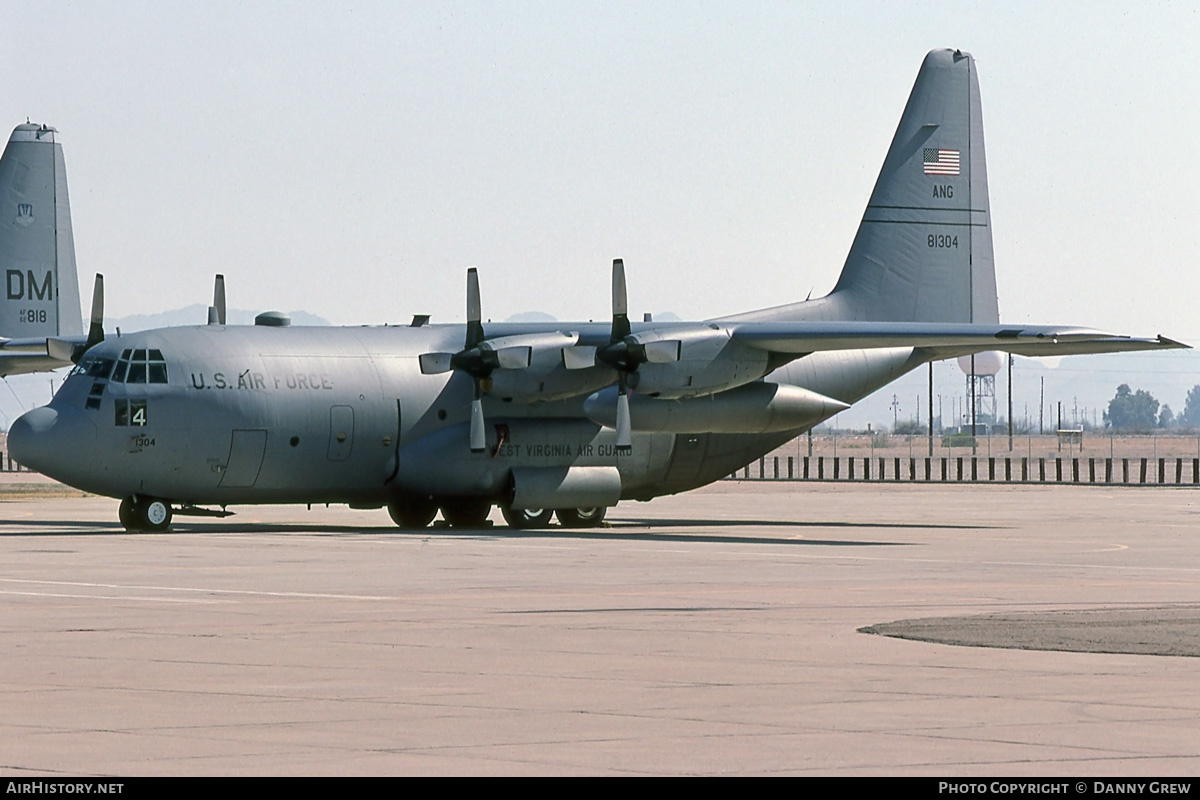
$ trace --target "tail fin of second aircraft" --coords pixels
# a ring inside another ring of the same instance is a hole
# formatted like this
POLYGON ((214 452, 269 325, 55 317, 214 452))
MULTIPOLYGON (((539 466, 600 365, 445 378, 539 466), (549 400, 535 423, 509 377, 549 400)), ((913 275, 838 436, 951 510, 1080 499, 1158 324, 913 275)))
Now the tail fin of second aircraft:
POLYGON ((979 89, 973 57, 961 51, 934 50, 924 60, 835 289, 828 297, 738 316, 733 319, 839 320, 998 323, 998 310, 979 89))
POLYGON ((82 335, 79 294, 64 158, 57 131, 51 127, 28 123, 15 128, 0 159, 0 280, 0 338, 26 338, 82 335))

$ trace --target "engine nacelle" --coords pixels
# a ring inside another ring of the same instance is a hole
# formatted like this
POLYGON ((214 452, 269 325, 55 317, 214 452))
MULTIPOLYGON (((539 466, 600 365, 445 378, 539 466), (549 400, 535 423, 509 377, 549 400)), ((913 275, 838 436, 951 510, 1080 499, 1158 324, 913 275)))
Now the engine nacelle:
MULTIPOLYGON (((732 433, 753 434, 792 430, 812 426, 848 408, 848 404, 801 387, 767 382, 755 382, 726 391, 701 397, 670 400, 634 394, 630 397, 630 412, 633 431, 671 433, 732 433)), ((616 391, 613 387, 590 395, 584 403, 584 412, 592 421, 607 427, 616 427, 616 391)))
POLYGON ((642 363, 630 377, 630 386, 639 394, 670 398, 692 397, 715 393, 755 381, 763 377, 778 364, 771 365, 767 351, 740 344, 732 339, 728 331, 714 324, 639 332, 633 337, 640 343, 679 341, 678 360, 655 363, 642 363))
POLYGON ((597 366, 584 369, 569 369, 564 365, 562 353, 564 348, 560 346, 533 349, 529 366, 523 369, 501 369, 492 373, 488 394, 496 398, 521 403, 527 403, 557 400, 587 395, 615 382, 617 373, 607 367, 597 366))

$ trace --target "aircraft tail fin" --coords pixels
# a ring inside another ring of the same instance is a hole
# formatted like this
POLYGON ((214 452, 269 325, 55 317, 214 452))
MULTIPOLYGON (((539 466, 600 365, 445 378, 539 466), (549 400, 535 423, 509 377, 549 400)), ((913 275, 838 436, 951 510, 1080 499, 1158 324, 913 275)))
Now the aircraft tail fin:
POLYGON ((929 322, 999 322, 979 87, 973 57, 960 51, 934 50, 924 60, 837 285, 831 295, 856 319, 929 322))
POLYGON ((934 50, 925 57, 835 289, 827 297, 730 317, 735 320, 834 320, 969 323, 998 323, 998 310, 979 89, 973 57, 958 50, 934 50))
POLYGON ((82 336, 83 330, 63 151, 55 128, 26 122, 15 128, 0 159, 0 280, 0 338, 25 338, 61 336, 82 336))

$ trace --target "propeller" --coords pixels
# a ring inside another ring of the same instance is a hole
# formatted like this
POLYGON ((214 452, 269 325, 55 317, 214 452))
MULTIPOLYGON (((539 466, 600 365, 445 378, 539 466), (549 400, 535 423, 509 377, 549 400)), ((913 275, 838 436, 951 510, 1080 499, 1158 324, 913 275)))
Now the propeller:
POLYGON ((467 274, 467 322, 464 348, 456 353, 427 352, 418 357, 422 374, 438 374, 453 370, 465 373, 473 380, 473 395, 470 417, 470 448, 472 452, 483 452, 486 448, 485 422, 482 405, 482 395, 491 389, 491 373, 496 369, 521 369, 529 366, 532 358, 532 345, 520 342, 523 337, 515 336, 486 341, 481 321, 481 303, 477 269, 471 266, 467 274))
POLYGON ((208 324, 213 325, 226 325, 227 314, 224 274, 216 274, 214 284, 214 298, 213 305, 208 308, 208 324))
MULTIPOLYGON (((636 381, 635 374, 639 366, 646 363, 667 363, 679 360, 681 347, 679 339, 644 341, 632 334, 628 314, 627 290, 623 259, 614 259, 612 270, 612 326, 609 345, 596 349, 591 364, 602 363, 618 372, 618 391, 615 423, 617 451, 629 452, 632 448, 629 394, 636 381)), ((569 369, 591 365, 584 363, 587 353, 570 354, 564 349, 564 363, 569 369)))
POLYGON ((80 344, 74 343, 61 339, 51 337, 46 340, 47 353, 54 358, 64 361, 68 360, 77 364, 87 350, 100 343, 104 340, 103 322, 104 312, 104 287, 102 274, 96 273, 94 285, 90 321, 86 342, 80 344))

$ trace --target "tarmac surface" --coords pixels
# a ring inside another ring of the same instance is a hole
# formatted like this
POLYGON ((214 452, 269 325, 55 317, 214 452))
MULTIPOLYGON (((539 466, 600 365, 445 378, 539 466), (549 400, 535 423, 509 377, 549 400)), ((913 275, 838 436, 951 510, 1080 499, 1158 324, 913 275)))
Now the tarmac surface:
POLYGON ((384 511, 291 507, 239 508, 230 520, 177 518, 171 534, 129 534, 118 528, 116 501, 0 490, 0 776, 479 774, 862 774, 960 776, 1196 775, 1200 767, 1200 493, 1188 488, 756 483, 724 482, 690 494, 615 508, 606 529, 512 532, 499 523, 491 530, 398 533, 384 511))

